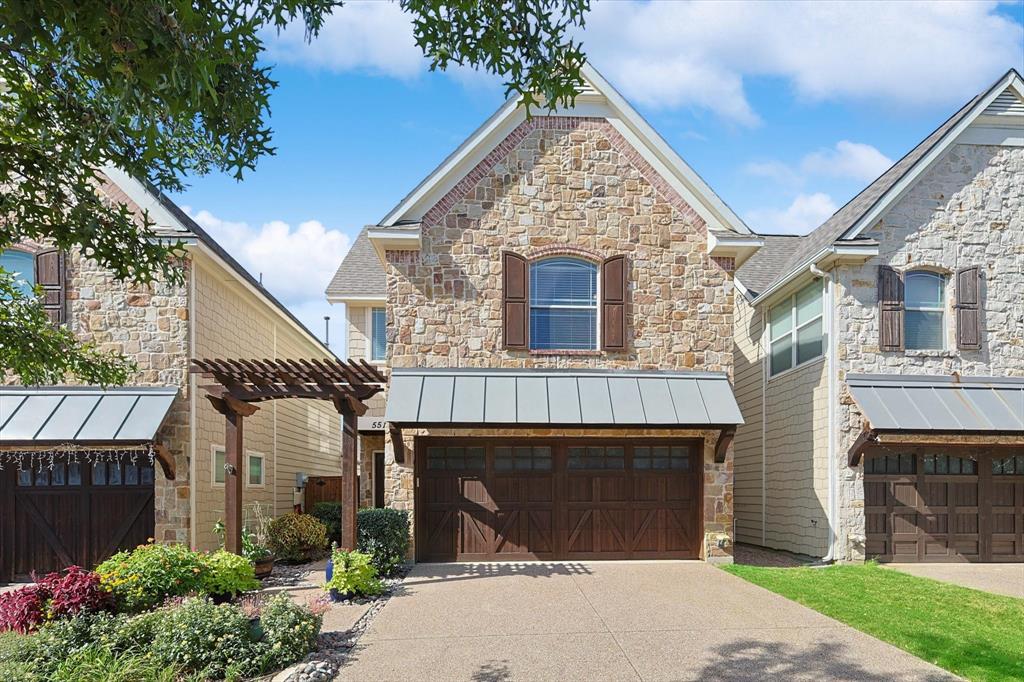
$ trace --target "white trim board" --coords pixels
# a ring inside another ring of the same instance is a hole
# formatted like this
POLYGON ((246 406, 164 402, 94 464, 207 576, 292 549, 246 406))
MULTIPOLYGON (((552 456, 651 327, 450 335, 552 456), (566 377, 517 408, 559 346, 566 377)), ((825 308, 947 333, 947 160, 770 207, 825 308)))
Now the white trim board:
MULTIPOLYGON (((750 235, 750 230, 732 210, 609 83, 589 64, 580 69, 588 87, 578 97, 574 106, 550 112, 539 110, 537 115, 574 116, 592 116, 605 118, 702 217, 711 229, 750 235)), ((518 105, 518 100, 510 98, 389 213, 380 222, 381 227, 391 227, 418 220, 480 162, 503 139, 525 120, 525 110, 518 105)))

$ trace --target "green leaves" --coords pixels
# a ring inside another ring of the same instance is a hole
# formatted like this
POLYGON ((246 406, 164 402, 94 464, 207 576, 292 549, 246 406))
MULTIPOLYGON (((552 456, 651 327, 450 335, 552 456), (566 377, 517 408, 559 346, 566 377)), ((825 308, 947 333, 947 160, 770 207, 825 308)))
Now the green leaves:
MULTIPOLYGON (((274 153, 267 124, 270 94, 277 85, 261 60, 266 28, 280 29, 301 20, 308 39, 316 36, 330 12, 342 6, 341 0, 6 0, 0 4, 0 179, 0 251, 25 240, 87 255, 121 281, 181 283, 184 248, 174 234, 163 234, 144 209, 110 200, 101 188, 108 183, 101 170, 111 165, 165 193, 183 190, 185 178, 219 170, 240 180, 265 155, 274 153)), ((507 93, 518 93, 527 107, 570 104, 580 84, 583 53, 570 31, 583 25, 590 0, 400 0, 401 7, 413 17, 414 38, 437 70, 461 64, 504 76, 507 93)), ((1 280, 0 299, 16 303, 0 320, 0 361, 28 384, 64 381, 68 374, 88 383, 123 383, 132 371, 122 358, 101 354, 87 346, 79 346, 67 331, 48 329, 26 299, 14 300, 6 280, 1 280)))

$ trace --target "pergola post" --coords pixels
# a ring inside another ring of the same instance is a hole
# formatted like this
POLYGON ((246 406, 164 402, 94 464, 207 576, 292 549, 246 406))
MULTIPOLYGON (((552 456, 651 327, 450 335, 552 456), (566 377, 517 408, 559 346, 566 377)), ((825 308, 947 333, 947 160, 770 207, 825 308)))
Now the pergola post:
POLYGON ((341 410, 342 420, 341 453, 342 497, 341 530, 341 548, 347 551, 351 551, 357 548, 357 516, 359 488, 358 483, 356 449, 357 451, 357 414, 347 406, 341 410))
POLYGON ((259 410, 257 406, 241 402, 229 396, 216 397, 208 394, 209 400, 216 410, 225 416, 225 547, 226 551, 241 555, 242 551, 242 503, 244 467, 244 442, 243 419, 259 410))

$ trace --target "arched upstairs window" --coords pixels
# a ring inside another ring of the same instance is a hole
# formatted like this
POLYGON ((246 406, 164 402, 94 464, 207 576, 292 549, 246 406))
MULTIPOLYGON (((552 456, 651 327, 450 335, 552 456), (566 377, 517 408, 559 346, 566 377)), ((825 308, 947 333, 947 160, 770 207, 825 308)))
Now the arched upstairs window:
POLYGON ((529 264, 529 347, 533 350, 596 350, 598 346, 598 265, 582 259, 569 257, 554 257, 529 264))
POLYGON ((0 267, 7 273, 14 276, 16 286, 28 297, 32 296, 35 283, 35 259, 32 253, 16 250, 7 250, 0 252, 0 267))
POLYGON ((910 349, 939 350, 945 349, 945 277, 941 274, 929 271, 920 270, 907 272, 905 276, 905 348, 910 349))

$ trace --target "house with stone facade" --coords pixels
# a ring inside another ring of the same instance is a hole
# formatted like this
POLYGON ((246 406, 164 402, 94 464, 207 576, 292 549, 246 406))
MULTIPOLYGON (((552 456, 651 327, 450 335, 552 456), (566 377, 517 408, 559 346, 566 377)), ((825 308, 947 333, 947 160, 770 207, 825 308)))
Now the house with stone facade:
POLYGON ((378 223, 363 230, 326 291, 329 301, 346 304, 349 356, 378 363, 391 377, 385 397, 359 424, 362 502, 410 510, 414 528, 414 556, 417 561, 509 559, 731 558, 733 515, 733 433, 742 420, 733 393, 734 271, 763 243, 600 75, 589 66, 583 69, 587 84, 570 107, 526 113, 516 101, 508 101, 378 223))
POLYGON ((736 391, 744 419, 734 437, 736 540, 836 560, 1020 562, 1024 559, 1024 81, 1014 69, 977 96, 818 228, 805 237, 766 236, 764 247, 736 273, 734 371, 736 391))
MULTIPOLYGON (((82 340, 126 354, 139 368, 127 387, 103 389, 89 386, 24 387, 11 376, 0 393, 0 580, 57 569, 70 564, 93 565, 118 549, 155 539, 212 550, 220 543, 212 528, 225 515, 225 420, 204 397, 204 377, 189 372, 191 358, 334 358, 332 352, 185 213, 165 197, 115 169, 107 169, 104 191, 111 201, 124 203, 139 215, 146 210, 160 237, 181 241, 186 249, 183 283, 136 286, 113 281, 111 274, 77 252, 64 254, 41 245, 25 244, 0 255, 5 270, 17 272, 27 287, 36 283, 44 289, 46 307, 54 323, 66 325, 82 340)), ((336 411, 323 401, 277 400, 247 419, 243 499, 249 515, 257 504, 270 516, 291 511, 303 476, 338 475, 340 468, 340 424, 336 411)))

